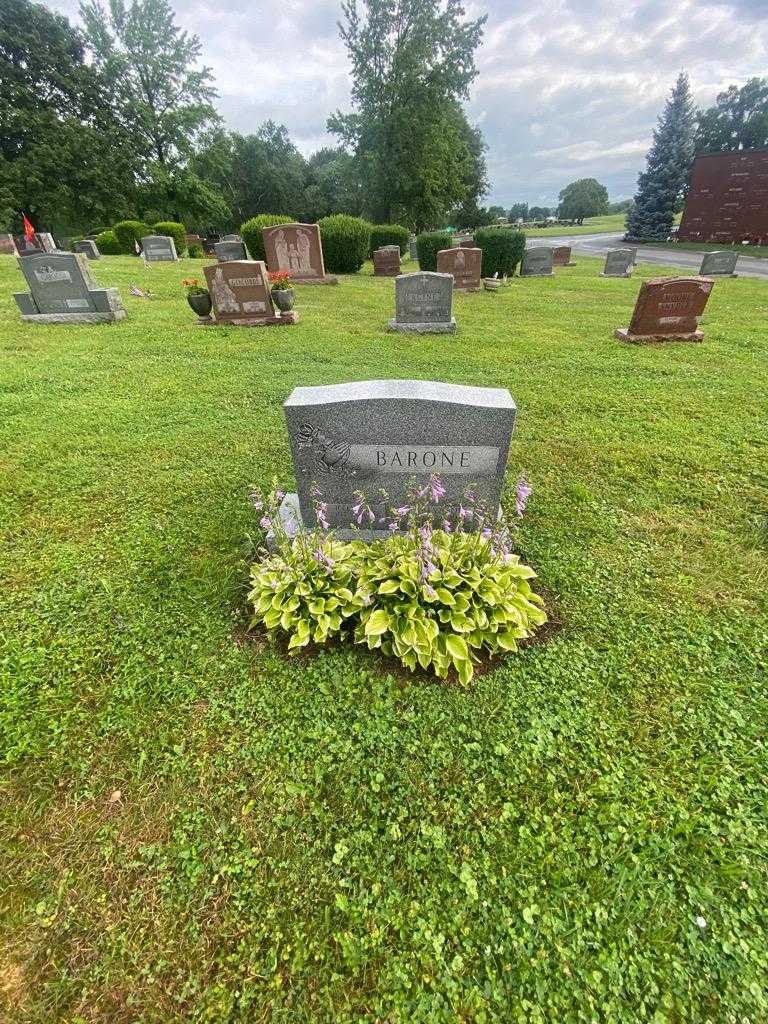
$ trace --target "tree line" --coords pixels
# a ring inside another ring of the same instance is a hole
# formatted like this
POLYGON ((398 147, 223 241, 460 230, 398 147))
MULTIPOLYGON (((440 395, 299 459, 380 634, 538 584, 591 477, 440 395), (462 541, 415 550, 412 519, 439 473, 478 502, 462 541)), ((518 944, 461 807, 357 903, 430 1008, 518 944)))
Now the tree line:
POLYGON ((201 63, 202 42, 178 26, 168 0, 80 0, 81 28, 31 0, 3 0, 0 10, 0 230, 18 230, 23 209, 39 228, 63 231, 95 231, 123 218, 137 216, 149 222, 168 216, 198 230, 213 224, 229 230, 258 213, 287 214, 311 222, 333 211, 364 216, 375 222, 397 221, 418 231, 454 219, 469 222, 482 214, 478 202, 488 189, 484 142, 480 131, 468 122, 462 104, 477 73, 474 57, 486 18, 466 20, 460 0, 348 0, 342 4, 341 36, 348 50, 352 71, 352 113, 333 112, 327 126, 339 142, 304 159, 283 125, 269 119, 250 135, 225 130, 215 106, 216 94, 211 69, 201 63))

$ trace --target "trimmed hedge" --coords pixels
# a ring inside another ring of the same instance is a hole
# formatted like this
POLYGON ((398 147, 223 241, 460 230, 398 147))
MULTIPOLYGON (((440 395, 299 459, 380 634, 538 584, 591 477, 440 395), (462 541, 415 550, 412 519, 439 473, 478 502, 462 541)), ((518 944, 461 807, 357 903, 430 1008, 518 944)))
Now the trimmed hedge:
POLYGON ((98 234, 94 240, 99 250, 102 255, 117 255, 121 254, 122 250, 115 231, 108 229, 98 234))
POLYGON ((205 258, 205 253, 203 247, 199 244, 193 244, 188 247, 188 258, 199 259, 205 258))
POLYGON ((141 221, 133 220, 125 220, 115 224, 113 230, 120 247, 120 253, 135 255, 135 242, 141 242, 141 238, 152 233, 150 226, 141 221))
POLYGON ((506 275, 512 276, 522 259, 525 248, 525 234, 520 231, 503 228, 488 227, 479 229, 474 232, 476 246, 482 249, 482 268, 481 273, 483 277, 491 277, 497 272, 500 278, 506 275))
POLYGON ((370 245, 372 225, 363 219, 343 214, 338 214, 322 218, 318 223, 320 232, 326 271, 333 273, 354 273, 359 271, 368 256, 370 245))
POLYGON ((405 255, 408 249, 409 232, 405 227, 395 224, 381 224, 372 226, 369 253, 369 258, 372 258, 374 250, 383 246, 399 244, 401 256, 405 255))
POLYGON ((451 233, 446 231, 434 231, 420 234, 417 238, 417 251, 420 270, 427 271, 436 271, 437 267, 436 262, 437 253, 441 250, 453 247, 453 237, 451 233))
POLYGON ((288 223, 294 223, 296 218, 286 215, 277 215, 264 213, 249 219, 240 226, 239 233, 245 243, 248 252, 253 260, 266 260, 262 231, 263 228, 288 223))
POLYGON ((159 235, 169 236, 173 238, 177 255, 182 256, 186 249, 186 229, 183 223, 168 221, 158 221, 152 225, 151 233, 159 235))

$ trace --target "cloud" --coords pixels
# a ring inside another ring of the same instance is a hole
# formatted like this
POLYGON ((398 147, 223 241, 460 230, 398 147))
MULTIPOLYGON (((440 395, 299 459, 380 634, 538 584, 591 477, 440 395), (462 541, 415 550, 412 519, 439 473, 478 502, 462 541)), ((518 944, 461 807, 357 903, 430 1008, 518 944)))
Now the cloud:
MULTIPOLYGON (((488 146, 487 159, 492 189, 486 201, 507 206, 516 201, 554 203, 561 188, 574 178, 594 176, 607 185, 612 198, 632 196, 657 117, 680 69, 688 70, 696 104, 710 106, 719 91, 755 75, 764 75, 768 66, 768 23, 765 0, 646 0, 547 0, 535 5, 528 0, 472 0, 466 4, 468 18, 488 14, 484 39, 477 56, 479 72, 466 108, 471 121, 481 125, 488 146)), ((304 154, 336 141, 325 130, 327 116, 337 109, 349 109, 350 81, 346 54, 336 26, 342 12, 338 0, 297 0, 245 5, 234 0, 172 0, 179 24, 201 37, 205 63, 212 67, 219 92, 218 107, 230 128, 249 133, 268 118, 284 123, 304 154)), ((49 0, 49 5, 77 20, 77 0, 49 0)))

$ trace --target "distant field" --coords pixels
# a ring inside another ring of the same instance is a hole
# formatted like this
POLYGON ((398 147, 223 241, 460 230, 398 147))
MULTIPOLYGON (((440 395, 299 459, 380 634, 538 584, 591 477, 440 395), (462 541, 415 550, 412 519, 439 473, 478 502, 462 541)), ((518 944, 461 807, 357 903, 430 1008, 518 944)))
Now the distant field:
POLYGON ((566 234, 589 234, 599 232, 616 232, 625 230, 625 214, 618 214, 584 219, 584 224, 580 226, 566 227, 562 225, 540 229, 525 229, 525 233, 529 237, 558 236, 566 234))

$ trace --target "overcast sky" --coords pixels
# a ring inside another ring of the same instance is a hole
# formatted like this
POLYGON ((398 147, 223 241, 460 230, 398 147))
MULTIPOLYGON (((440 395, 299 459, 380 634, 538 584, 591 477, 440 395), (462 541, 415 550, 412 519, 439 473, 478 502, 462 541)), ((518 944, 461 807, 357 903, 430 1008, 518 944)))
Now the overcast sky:
MULTIPOLYGON (((607 186, 612 200, 632 196, 659 111, 680 69, 688 70, 696 104, 710 106, 719 90, 755 75, 768 75, 768 0, 539 0, 490 0, 467 3, 467 16, 489 15, 484 40, 476 56, 479 70, 467 108, 469 119, 481 126, 488 146, 487 159, 491 190, 485 201, 507 207, 516 201, 551 205, 564 185, 579 177, 596 177, 607 186)), ((335 140, 325 133, 326 118, 334 109, 350 107, 347 55, 338 37, 339 0, 250 0, 171 0, 181 26, 201 36, 205 62, 213 69, 219 94, 218 109, 230 127, 247 134, 269 117, 286 125, 295 144, 306 155, 335 140)), ((76 19, 77 0, 48 0, 48 5, 76 19)))

